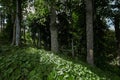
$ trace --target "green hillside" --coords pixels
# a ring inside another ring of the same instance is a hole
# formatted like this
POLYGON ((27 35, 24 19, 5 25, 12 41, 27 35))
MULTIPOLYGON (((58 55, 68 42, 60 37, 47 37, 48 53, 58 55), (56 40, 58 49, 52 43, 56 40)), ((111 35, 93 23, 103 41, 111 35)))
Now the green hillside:
POLYGON ((51 52, 46 51, 42 50, 40 50, 30 47, 29 48, 27 47, 21 48, 4 46, 0 48, 0 80, 120 80, 120 77, 117 76, 108 72, 106 72, 94 67, 92 67, 78 60, 79 63, 77 63, 77 61, 74 61, 62 55, 58 55, 51 52))

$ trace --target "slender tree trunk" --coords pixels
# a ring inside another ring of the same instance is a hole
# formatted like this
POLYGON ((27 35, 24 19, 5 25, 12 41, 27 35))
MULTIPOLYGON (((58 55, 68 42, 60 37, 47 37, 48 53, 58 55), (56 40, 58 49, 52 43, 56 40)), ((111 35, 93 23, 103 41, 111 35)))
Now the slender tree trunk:
MULTIPOLYGON (((74 51, 74 43, 73 34, 71 34, 71 39, 72 37, 71 42, 72 40, 71 44, 72 52, 71 50, 72 54, 72 58, 73 57, 75 56, 74 51)), ((70 26, 73 30, 73 23, 72 10, 72 6, 70 6, 70 19, 71 17, 70 21, 71 23, 70 22, 70 26)), ((70 0, 71 5, 72 3, 72 1, 70 0)))
POLYGON ((19 2, 20 1, 16 0, 16 46, 19 46, 20 42, 20 24, 19 11, 19 2))
MULTIPOLYGON (((15 11, 17 11, 13 8, 12 7, 11 14, 11 20, 13 28, 11 29, 13 29, 12 32, 12 41, 11 45, 15 45, 16 43, 16 15, 15 11)), ((16 1, 12 0, 12 5, 13 7, 16 3, 16 1)))
POLYGON ((87 61, 90 65, 94 65, 93 52, 93 0, 85 0, 86 8, 86 35, 87 33, 86 38, 87 36, 86 40, 87 38, 87 61))
POLYGON ((26 29, 24 25, 23 35, 24 39, 24 45, 26 43, 26 39, 25 34, 26 36, 26 30, 25 32, 26 29))
POLYGON ((10 45, 14 45, 16 41, 15 38, 16 40, 16 29, 15 24, 14 22, 13 29, 13 35, 12 44, 10 45))
POLYGON ((38 37, 38 46, 40 49, 41 45, 41 37, 40 30, 39 28, 38 37))
POLYGON ((71 42, 72 50, 72 57, 74 57, 75 56, 74 51, 74 40, 72 38, 72 44, 71 42))
POLYGON ((115 30, 115 34, 116 38, 117 48, 118 60, 119 61, 118 65, 120 66, 120 33, 119 20, 120 22, 119 16, 115 15, 114 20, 115 30))
POLYGON ((56 52, 58 52, 58 30, 56 26, 56 11, 54 5, 55 4, 51 5, 51 12, 50 19, 51 23, 50 21, 50 25, 51 39, 51 51, 56 52))
MULTIPOLYGON (((18 0, 18 11, 19 13, 18 13, 18 16, 19 16, 19 25, 20 25, 20 39, 21 39, 21 28, 22 28, 22 24, 21 24, 22 23, 23 16, 22 16, 22 0, 18 0)), ((18 42, 21 43, 21 42, 18 42)), ((20 41, 22 41, 20 40, 20 41)))

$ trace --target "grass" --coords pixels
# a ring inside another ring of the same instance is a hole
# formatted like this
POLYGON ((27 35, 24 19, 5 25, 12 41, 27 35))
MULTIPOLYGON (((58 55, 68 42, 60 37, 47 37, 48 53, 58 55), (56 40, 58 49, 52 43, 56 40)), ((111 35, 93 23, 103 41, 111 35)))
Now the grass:
POLYGON ((114 74, 107 72, 101 70, 95 67, 92 67, 85 63, 81 61, 76 61, 69 58, 63 55, 53 53, 48 51, 36 49, 36 48, 29 47, 25 47, 21 48, 12 46, 1 46, 0 49, 0 80, 36 80, 120 80, 120 77, 114 74))

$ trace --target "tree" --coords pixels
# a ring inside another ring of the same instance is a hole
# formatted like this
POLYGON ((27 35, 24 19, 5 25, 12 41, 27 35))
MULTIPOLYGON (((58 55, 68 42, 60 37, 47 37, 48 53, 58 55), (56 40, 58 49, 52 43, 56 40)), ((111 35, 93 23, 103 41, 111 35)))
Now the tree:
POLYGON ((86 8, 86 35, 87 39, 86 37, 87 41, 87 61, 90 65, 94 65, 93 52, 93 0, 85 0, 86 8))
POLYGON ((11 11, 11 15, 10 13, 11 17, 11 23, 13 28, 12 29, 12 41, 11 45, 15 45, 16 37, 16 32, 15 19, 16 15, 15 14, 17 13, 14 13, 15 11, 14 7, 15 3, 15 1, 13 0, 12 0, 11 4, 12 2, 11 11))
POLYGON ((19 14, 20 16, 19 7, 20 9, 19 5, 21 5, 20 0, 16 0, 16 44, 14 45, 19 46, 20 42, 20 17, 19 14))
POLYGON ((52 7, 50 9, 51 13, 50 18, 50 25, 51 39, 51 51, 56 52, 58 52, 58 31, 56 30, 58 30, 56 26, 56 16, 57 18, 55 7, 55 3, 53 1, 53 5, 52 3, 50 7, 52 7))

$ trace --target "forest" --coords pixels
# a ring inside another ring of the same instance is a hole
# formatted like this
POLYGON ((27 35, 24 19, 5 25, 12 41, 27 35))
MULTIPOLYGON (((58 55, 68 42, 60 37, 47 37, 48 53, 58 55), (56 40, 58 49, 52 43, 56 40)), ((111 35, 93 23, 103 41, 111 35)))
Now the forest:
POLYGON ((120 80, 120 0, 0 0, 0 80, 120 80))

